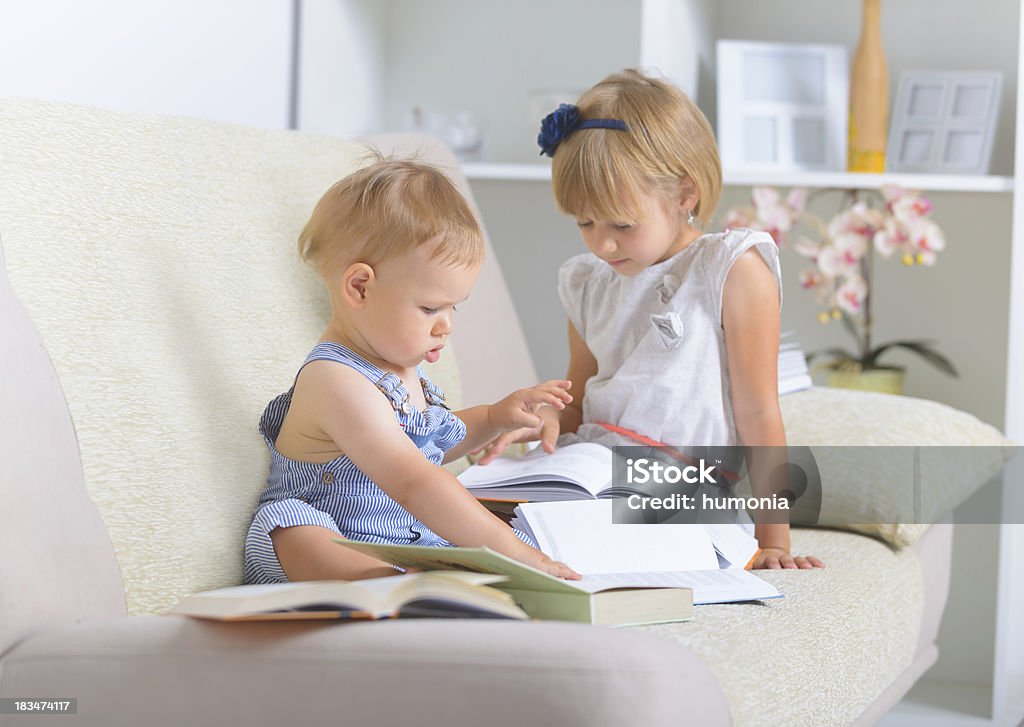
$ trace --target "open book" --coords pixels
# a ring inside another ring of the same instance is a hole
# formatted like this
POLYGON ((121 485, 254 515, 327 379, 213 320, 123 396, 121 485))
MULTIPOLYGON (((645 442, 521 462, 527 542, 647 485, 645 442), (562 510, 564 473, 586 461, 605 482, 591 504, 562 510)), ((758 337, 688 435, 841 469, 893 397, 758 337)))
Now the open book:
POLYGON ((504 580, 501 575, 437 571, 428 573, 413 573, 356 581, 313 581, 231 587, 202 592, 186 597, 166 613, 226 621, 335 619, 341 618, 368 619, 407 617, 472 617, 526 619, 528 615, 517 607, 509 595, 488 585, 504 580))
POLYGON ((583 584, 605 587, 624 585, 648 587, 684 587, 692 589, 694 605, 775 598, 781 596, 777 589, 745 569, 758 552, 757 540, 736 524, 617 524, 613 522, 611 500, 526 503, 517 506, 513 525, 532 535, 541 550, 554 559, 564 562, 584 576, 583 584))
POLYGON ((427 571, 456 569, 479 573, 497 574, 506 577, 493 585, 512 596, 518 606, 534 618, 570 621, 612 626, 633 625, 687 620, 693 616, 692 593, 690 588, 680 584, 659 583, 655 588, 646 587, 644 579, 626 579, 620 582, 606 579, 563 580, 485 548, 408 546, 335 539, 338 544, 404 568, 419 568, 427 571))
POLYGON ((613 459, 612 449, 598 444, 583 442, 556 448, 550 455, 538 446, 522 457, 500 457, 485 466, 473 465, 458 476, 464 486, 477 498, 491 500, 534 501, 548 501, 628 496, 631 492, 617 490, 611 486, 613 459))

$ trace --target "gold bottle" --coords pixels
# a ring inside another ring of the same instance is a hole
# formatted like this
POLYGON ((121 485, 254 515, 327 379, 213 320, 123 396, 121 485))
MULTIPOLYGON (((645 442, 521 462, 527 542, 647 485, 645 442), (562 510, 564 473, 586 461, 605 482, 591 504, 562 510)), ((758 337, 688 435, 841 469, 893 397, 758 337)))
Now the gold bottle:
POLYGON ((884 172, 888 124, 888 75, 881 35, 881 0, 863 0, 863 17, 860 37, 853 59, 850 82, 848 154, 847 169, 852 172, 884 172))

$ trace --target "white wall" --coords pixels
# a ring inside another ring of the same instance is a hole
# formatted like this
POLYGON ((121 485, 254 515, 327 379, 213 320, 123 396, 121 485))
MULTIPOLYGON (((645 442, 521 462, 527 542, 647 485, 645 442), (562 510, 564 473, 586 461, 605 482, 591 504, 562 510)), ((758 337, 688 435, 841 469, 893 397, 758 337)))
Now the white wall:
POLYGON ((0 3, 0 95, 45 98, 126 111, 176 114, 271 128, 288 127, 292 0, 261 0, 243 4, 233 0, 24 0, 0 3))
POLYGON ((554 92, 570 92, 574 97, 611 71, 640 63, 640 0, 619 0, 601 3, 601 13, 594 13, 592 0, 394 0, 391 9, 387 64, 387 92, 384 109, 385 130, 407 129, 410 110, 417 105, 446 115, 463 110, 473 112, 482 122, 485 158, 502 161, 537 162, 536 136, 541 118, 531 111, 531 95, 554 92))
POLYGON ((641 21, 641 50, 640 67, 656 70, 672 80, 690 96, 698 100, 711 89, 701 87, 702 82, 706 83, 706 77, 702 79, 702 70, 713 64, 714 52, 714 31, 717 14, 714 0, 647 0, 643 5, 641 21))
POLYGON ((305 0, 301 5, 301 42, 298 126, 302 130, 344 136, 359 136, 382 129, 382 115, 385 80, 385 65, 387 41, 387 18, 390 12, 391 0, 305 0))

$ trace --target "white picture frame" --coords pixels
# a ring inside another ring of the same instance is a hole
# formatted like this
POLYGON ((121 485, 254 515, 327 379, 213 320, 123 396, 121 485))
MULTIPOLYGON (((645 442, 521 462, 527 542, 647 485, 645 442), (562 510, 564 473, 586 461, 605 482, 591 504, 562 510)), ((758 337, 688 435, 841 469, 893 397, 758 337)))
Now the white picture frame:
POLYGON ((902 172, 984 175, 988 173, 991 161, 993 142, 1001 97, 1003 74, 998 71, 920 71, 908 70, 902 72, 894 105, 887 149, 887 171, 902 172))
POLYGON ((719 143, 723 166, 731 170, 754 171, 842 171, 846 166, 848 99, 848 51, 843 45, 777 43, 719 40, 716 47, 717 65, 717 120, 719 143))

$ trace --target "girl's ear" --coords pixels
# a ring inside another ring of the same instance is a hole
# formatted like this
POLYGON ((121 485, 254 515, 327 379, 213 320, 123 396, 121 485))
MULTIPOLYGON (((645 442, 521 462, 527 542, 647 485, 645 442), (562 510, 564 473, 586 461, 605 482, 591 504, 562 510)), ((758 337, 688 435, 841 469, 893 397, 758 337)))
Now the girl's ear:
POLYGON ((685 180, 680 187, 679 200, 679 210, 684 219, 692 213, 696 217, 700 199, 700 193, 696 186, 689 180, 685 180))
POLYGON ((353 308, 361 308, 365 306, 368 292, 375 282, 375 273, 372 267, 364 263, 354 263, 345 270, 341 277, 341 298, 353 308))

